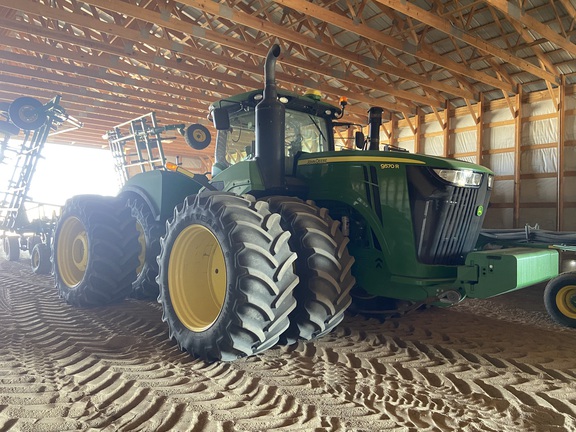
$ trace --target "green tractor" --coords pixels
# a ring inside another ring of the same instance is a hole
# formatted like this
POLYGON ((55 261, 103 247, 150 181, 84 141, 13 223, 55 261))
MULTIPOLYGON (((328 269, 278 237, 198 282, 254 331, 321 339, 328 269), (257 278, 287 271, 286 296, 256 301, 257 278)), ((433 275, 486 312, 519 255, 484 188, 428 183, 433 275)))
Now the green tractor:
MULTIPOLYGON (((370 136, 365 145, 359 132, 357 143, 366 149, 335 151, 334 128, 353 126, 340 122, 345 104, 336 107, 312 98, 278 90, 275 81, 275 65, 281 49, 275 44, 265 61, 265 88, 217 102, 210 107, 217 133, 212 179, 190 173, 170 163, 167 170, 139 174, 130 179, 118 197, 80 196, 69 199, 56 228, 53 255, 56 283, 62 297, 77 306, 103 305, 126 297, 134 288, 135 280, 157 293, 170 334, 181 348, 202 359, 227 361, 262 352, 276 344, 319 338, 339 325, 350 305, 360 311, 404 311, 424 305, 450 306, 466 298, 487 298, 546 280, 558 275, 557 251, 520 248, 474 252, 492 187, 493 173, 484 167, 460 161, 396 151, 378 151, 382 109, 370 109, 370 136)), ((208 131, 195 125, 198 148, 206 145, 208 131)))

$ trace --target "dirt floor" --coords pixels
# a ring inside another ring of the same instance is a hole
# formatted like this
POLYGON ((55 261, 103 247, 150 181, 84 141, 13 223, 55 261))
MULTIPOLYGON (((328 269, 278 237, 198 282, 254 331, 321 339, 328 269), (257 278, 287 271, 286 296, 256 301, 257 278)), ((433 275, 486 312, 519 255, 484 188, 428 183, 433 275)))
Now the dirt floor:
POLYGON ((576 331, 555 325, 544 311, 541 286, 486 301, 469 301, 450 309, 430 309, 382 322, 360 316, 348 316, 333 333, 317 341, 274 348, 261 355, 231 363, 207 364, 181 352, 169 338, 158 304, 132 300, 111 307, 75 310, 57 297, 51 277, 32 275, 26 257, 15 263, 0 258, 0 430, 29 431, 373 431, 576 431, 576 331))

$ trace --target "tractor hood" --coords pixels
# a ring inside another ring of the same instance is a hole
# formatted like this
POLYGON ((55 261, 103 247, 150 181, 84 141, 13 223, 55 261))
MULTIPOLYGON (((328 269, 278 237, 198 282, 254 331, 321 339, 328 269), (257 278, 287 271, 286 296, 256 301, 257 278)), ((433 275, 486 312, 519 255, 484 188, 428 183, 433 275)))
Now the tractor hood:
POLYGON ((342 151, 338 152, 328 152, 309 154, 303 153, 298 162, 298 166, 334 163, 355 163, 362 164, 367 162, 374 163, 380 162, 382 165, 395 164, 427 166, 431 168, 448 169, 471 170, 476 172, 494 175, 491 170, 483 166, 460 160, 433 156, 400 152, 366 151, 342 151))

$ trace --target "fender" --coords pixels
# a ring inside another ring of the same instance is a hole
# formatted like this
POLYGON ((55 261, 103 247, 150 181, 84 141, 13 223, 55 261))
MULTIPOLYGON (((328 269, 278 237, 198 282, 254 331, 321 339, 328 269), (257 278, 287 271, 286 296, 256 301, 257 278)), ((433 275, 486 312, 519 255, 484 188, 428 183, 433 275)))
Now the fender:
POLYGON ((121 190, 118 196, 128 196, 131 194, 135 194, 141 197, 148 205, 157 221, 164 222, 173 215, 174 208, 180 203, 184 201, 187 196, 197 194, 202 187, 195 181, 186 176, 176 172, 162 171, 151 171, 138 174, 131 178, 121 190))

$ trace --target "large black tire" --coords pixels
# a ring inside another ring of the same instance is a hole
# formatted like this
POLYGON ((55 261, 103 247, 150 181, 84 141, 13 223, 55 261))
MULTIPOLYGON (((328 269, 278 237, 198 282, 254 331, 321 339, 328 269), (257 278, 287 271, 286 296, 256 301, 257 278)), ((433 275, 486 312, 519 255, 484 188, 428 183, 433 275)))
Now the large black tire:
POLYGON ((20 257, 20 249, 19 238, 15 236, 6 236, 4 238, 3 247, 6 257, 8 261, 18 261, 20 257))
POLYGON ((165 234, 165 224, 156 221, 152 211, 147 203, 141 197, 134 195, 129 198, 126 205, 130 208, 132 216, 136 219, 137 228, 139 232, 139 241, 141 248, 136 280, 133 282, 132 287, 131 296, 140 299, 157 299, 159 292, 158 283, 155 281, 158 274, 158 265, 157 258, 160 252, 160 238, 165 234))
POLYGON ((51 251, 50 247, 46 244, 42 243, 37 243, 32 249, 30 253, 31 261, 31 265, 32 271, 36 274, 50 274, 52 269, 51 258, 51 251))
POLYGON ((53 261, 56 285, 61 296, 70 304, 83 307, 106 305, 124 299, 130 292, 136 273, 140 248, 138 242, 138 233, 133 219, 124 201, 117 198, 94 195, 81 195, 69 199, 63 208, 55 230, 53 250, 53 261))
POLYGON ((271 211, 281 214, 281 226, 291 233, 290 246, 297 253, 296 272, 300 280, 295 292, 297 306, 290 316, 291 326, 284 336, 287 343, 293 343, 299 338, 307 340, 313 339, 327 334, 342 321, 345 312, 351 303, 350 291, 356 282, 350 271, 355 259, 347 251, 348 238, 343 235, 340 229, 340 223, 329 216, 327 209, 318 207, 311 201, 303 201, 297 198, 279 196, 267 198, 271 211))
POLYGON ((208 192, 185 200, 184 205, 176 209, 174 216, 167 224, 166 236, 161 239, 161 252, 159 258, 159 300, 163 309, 163 320, 168 323, 171 338, 175 338, 179 346, 193 355, 209 361, 218 360, 230 361, 242 357, 259 353, 275 345, 289 325, 289 313, 297 306, 292 292, 299 281, 292 268, 297 255, 289 249, 290 234, 281 228, 279 215, 270 213, 266 202, 257 202, 251 197, 242 197, 225 193, 208 192))
POLYGON ((548 282, 544 292, 544 303, 547 310, 552 319, 558 323, 564 326, 576 328, 576 273, 571 272, 561 274, 548 282))

